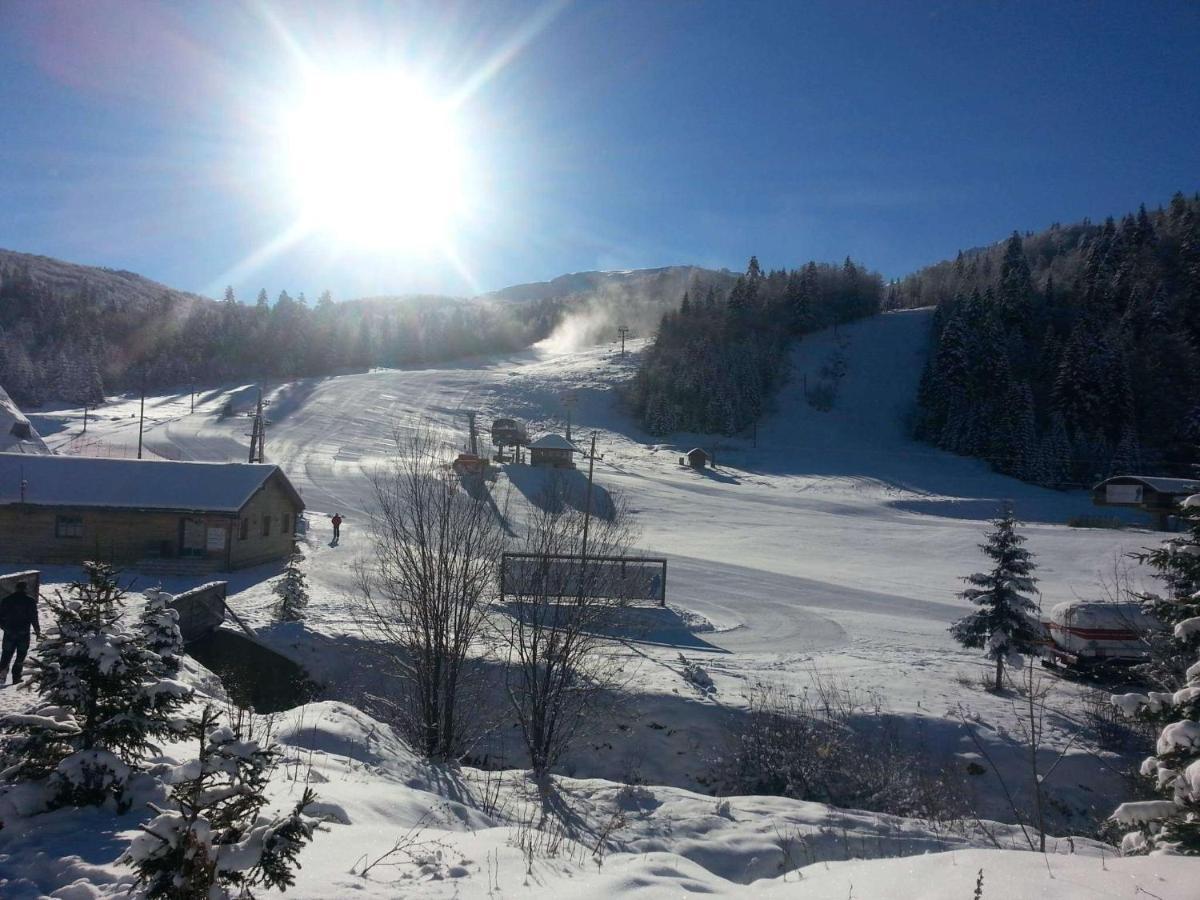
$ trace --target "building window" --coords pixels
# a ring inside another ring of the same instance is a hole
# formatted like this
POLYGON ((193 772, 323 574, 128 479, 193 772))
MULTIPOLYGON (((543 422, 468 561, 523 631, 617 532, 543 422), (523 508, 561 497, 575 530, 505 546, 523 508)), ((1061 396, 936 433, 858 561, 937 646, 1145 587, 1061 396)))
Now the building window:
POLYGON ((270 515, 264 515, 263 519, 262 530, 262 535, 265 537, 270 535, 270 529, 271 519, 270 515))
POLYGON ((84 535, 84 528, 83 519, 79 517, 59 516, 56 519, 55 534, 57 538, 82 538, 84 535))
POLYGON ((241 518, 240 525, 239 540, 245 540, 248 538, 249 524, 249 518, 241 518))
POLYGON ((289 533, 290 527, 290 515, 285 513, 281 517, 281 532, 285 535, 289 533))

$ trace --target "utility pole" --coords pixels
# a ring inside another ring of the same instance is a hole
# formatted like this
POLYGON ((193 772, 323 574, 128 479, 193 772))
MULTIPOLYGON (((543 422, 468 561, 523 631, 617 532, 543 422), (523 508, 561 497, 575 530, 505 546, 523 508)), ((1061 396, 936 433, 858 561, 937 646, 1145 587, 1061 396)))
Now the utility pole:
POLYGON ((625 340, 630 331, 629 327, 622 325, 617 328, 620 336, 621 346, 621 357, 625 357, 625 340))
POLYGON ((83 427, 82 432, 86 434, 88 423, 88 406, 86 403, 84 406, 84 414, 83 427))
POLYGON ((146 389, 146 374, 143 367, 141 383, 141 392, 139 424, 137 459, 142 459, 143 455, 144 412, 144 408, 146 389))
POLYGON ((581 555, 581 569, 580 590, 584 590, 583 575, 586 564, 589 528, 592 504, 592 495, 596 437, 596 432, 592 431, 591 446, 589 457, 588 479, 585 500, 585 516, 583 525, 581 555))
POLYGON ((472 455, 478 455, 478 442, 476 426, 476 412, 467 412, 469 423, 469 450, 472 455))
POLYGON ((194 378, 191 383, 191 405, 190 412, 194 413, 195 406, 195 402, 196 384, 194 378))

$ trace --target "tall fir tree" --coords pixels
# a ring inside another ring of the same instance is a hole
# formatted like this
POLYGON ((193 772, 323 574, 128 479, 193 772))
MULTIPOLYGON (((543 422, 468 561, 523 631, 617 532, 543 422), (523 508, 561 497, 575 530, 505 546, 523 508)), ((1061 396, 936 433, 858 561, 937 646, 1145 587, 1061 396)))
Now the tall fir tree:
POLYGON ((1035 618, 1038 607, 1032 598, 1035 581, 1032 574, 1036 567, 1031 553, 1022 546, 1026 539, 1017 533, 1013 510, 1006 506, 999 518, 993 521, 993 530, 986 535, 987 541, 979 547, 994 563, 991 571, 973 574, 963 579, 971 585, 959 595, 981 608, 957 621, 949 628, 952 636, 965 647, 985 650, 985 655, 995 663, 994 690, 1001 691, 1005 661, 1017 655, 1035 652, 1040 636, 1040 628, 1035 618))
POLYGON ((1022 240, 1018 232, 1014 231, 1007 244, 1001 264, 999 282, 996 300, 1001 317, 1008 324, 1026 328, 1030 326, 1029 316, 1032 310, 1033 284, 1030 269, 1026 259, 1022 240))

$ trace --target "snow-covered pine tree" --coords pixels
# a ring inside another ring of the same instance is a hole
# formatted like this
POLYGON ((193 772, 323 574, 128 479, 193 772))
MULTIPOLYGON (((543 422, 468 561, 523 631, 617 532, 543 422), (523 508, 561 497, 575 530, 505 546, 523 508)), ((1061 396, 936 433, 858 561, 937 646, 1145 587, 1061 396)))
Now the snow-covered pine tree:
POLYGON ((996 662, 994 690, 1001 690, 1004 662, 1014 655, 1034 652, 1041 632, 1034 618, 1037 606, 1029 595, 1033 593, 1035 580, 1031 574, 1036 567, 1030 552, 1022 547, 1026 538, 1016 533, 1016 523, 1012 509, 1006 505, 999 518, 993 521, 993 530, 987 533, 987 541, 979 547, 995 564, 990 572, 973 574, 963 579, 971 585, 960 596, 978 605, 981 609, 956 621, 949 629, 953 637, 966 647, 986 650, 986 657, 996 662))
POLYGON ((216 711, 206 706, 199 719, 192 723, 191 735, 199 741, 199 758, 181 766, 170 794, 170 807, 151 806, 158 815, 144 826, 121 859, 134 868, 145 897, 175 900, 225 900, 230 897, 253 898, 250 888, 258 886, 282 890, 293 885, 298 853, 312 839, 315 822, 304 814, 316 797, 309 787, 289 813, 273 819, 260 815, 267 802, 265 790, 277 751, 240 738, 230 727, 221 725, 216 711))
POLYGON ((1141 774, 1153 778, 1165 800, 1123 803, 1112 816, 1118 823, 1134 827, 1122 840, 1122 851, 1129 854, 1158 853, 1200 855, 1200 493, 1185 500, 1182 513, 1191 526, 1187 535, 1169 540, 1163 546, 1141 557, 1156 569, 1169 588, 1166 596, 1142 595, 1149 611, 1173 629, 1166 654, 1157 654, 1152 673, 1164 688, 1160 693, 1115 695, 1113 702, 1128 715, 1163 726, 1153 755, 1142 761, 1141 774))
POLYGON ((45 601, 55 621, 41 641, 30 681, 39 693, 39 702, 25 714, 5 716, 0 723, 7 735, 0 756, 4 760, 0 776, 9 786, 22 782, 39 782, 45 789, 45 805, 99 805, 112 797, 120 808, 125 804, 124 789, 129 776, 142 760, 158 750, 153 740, 176 732, 178 712, 191 695, 184 685, 163 677, 161 657, 149 649, 141 633, 122 624, 124 593, 111 566, 90 561, 83 566, 87 577, 45 601))
MULTIPOLYGON (((1186 499, 1176 516, 1186 526, 1186 530, 1171 537, 1158 547, 1135 555, 1138 561, 1153 568, 1165 589, 1162 593, 1148 592, 1137 595, 1147 613, 1171 629, 1187 621, 1200 617, 1200 535, 1200 500, 1193 496, 1186 499)), ((1187 670, 1200 654, 1200 633, 1189 633, 1182 636, 1174 635, 1169 639, 1153 646, 1151 662, 1143 670, 1151 682, 1164 691, 1176 691, 1188 682, 1187 670)))
POLYGON ((283 576, 272 589, 279 599, 276 608, 276 616, 279 622, 291 622, 303 620, 309 599, 305 575, 301 567, 304 557, 297 549, 289 557, 283 576))
POLYGON ((180 666, 180 656, 183 650, 183 641, 178 625, 179 612, 171 607, 174 597, 160 588, 150 588, 143 592, 145 606, 139 620, 138 627, 146 647, 159 656, 161 663, 160 674, 171 677, 178 673, 180 666))

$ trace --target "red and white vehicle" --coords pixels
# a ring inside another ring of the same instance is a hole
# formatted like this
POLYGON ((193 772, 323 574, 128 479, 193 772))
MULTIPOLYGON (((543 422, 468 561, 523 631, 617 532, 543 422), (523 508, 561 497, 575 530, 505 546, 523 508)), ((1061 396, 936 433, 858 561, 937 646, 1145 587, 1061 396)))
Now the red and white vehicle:
POLYGON ((1102 663, 1135 663, 1145 660, 1149 654, 1149 634, 1162 629, 1161 625, 1136 602, 1070 601, 1056 605, 1042 624, 1046 631, 1049 659, 1076 667, 1102 663))

